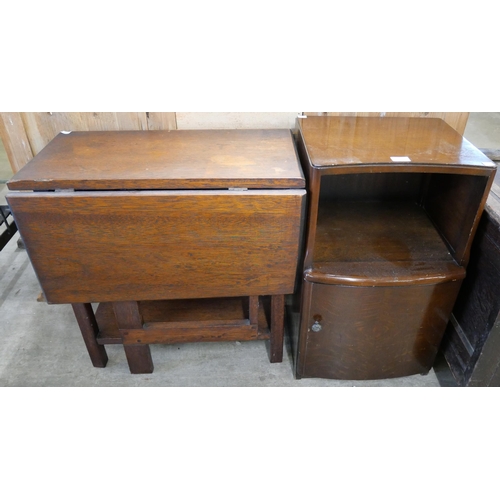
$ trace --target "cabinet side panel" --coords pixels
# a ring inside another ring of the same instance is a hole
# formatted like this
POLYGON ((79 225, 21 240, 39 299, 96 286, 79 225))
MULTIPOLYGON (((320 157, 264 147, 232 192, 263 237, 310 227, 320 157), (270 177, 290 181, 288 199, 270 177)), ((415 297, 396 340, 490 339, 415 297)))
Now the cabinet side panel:
POLYGON ((485 176, 434 174, 430 178, 424 200, 424 208, 449 247, 453 256, 461 266, 466 264, 473 236, 479 220, 478 215, 484 205, 483 200, 490 178, 485 176))
POLYGON ((18 193, 9 195, 9 200, 22 237, 48 302, 53 303, 93 302, 256 295, 288 294, 293 292, 297 265, 302 204, 305 194, 304 190, 256 191, 249 192, 207 191, 68 193, 18 193))

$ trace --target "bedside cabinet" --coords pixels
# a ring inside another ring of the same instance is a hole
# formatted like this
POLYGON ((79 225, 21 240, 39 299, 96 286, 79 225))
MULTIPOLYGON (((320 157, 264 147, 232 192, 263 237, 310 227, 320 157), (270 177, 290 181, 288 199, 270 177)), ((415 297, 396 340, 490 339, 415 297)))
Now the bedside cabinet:
POLYGON ((441 119, 336 117, 307 117, 298 121, 298 149, 308 183, 308 218, 301 291, 301 308, 299 332, 294 351, 296 376, 355 380, 388 378, 427 373, 432 366, 465 273, 472 241, 494 176, 495 165, 441 119))

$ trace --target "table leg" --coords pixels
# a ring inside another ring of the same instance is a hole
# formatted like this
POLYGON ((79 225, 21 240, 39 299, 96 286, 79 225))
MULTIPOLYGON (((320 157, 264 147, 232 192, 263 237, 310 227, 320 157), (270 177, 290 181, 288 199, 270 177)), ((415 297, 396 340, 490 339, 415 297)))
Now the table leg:
POLYGON ((249 318, 250 324, 254 325, 258 325, 259 307, 259 296, 250 296, 249 299, 249 318))
POLYGON ((99 330, 95 316, 92 307, 90 303, 71 303, 72 307, 91 360, 94 367, 105 367, 108 360, 107 354, 103 345, 99 345, 96 340, 99 330))
POLYGON ((283 295, 273 295, 271 298, 271 315, 270 338, 270 363, 282 362, 283 356, 284 326, 285 296, 283 295))
MULTIPOLYGON (((154 368, 151 356, 150 347, 147 345, 124 345, 124 348, 131 374, 139 374, 152 373, 154 368)), ((141 329, 143 325, 142 318, 140 314, 138 303, 135 301, 125 301, 123 302, 113 302, 113 306, 117 323, 119 329, 123 330, 132 329, 141 329)))

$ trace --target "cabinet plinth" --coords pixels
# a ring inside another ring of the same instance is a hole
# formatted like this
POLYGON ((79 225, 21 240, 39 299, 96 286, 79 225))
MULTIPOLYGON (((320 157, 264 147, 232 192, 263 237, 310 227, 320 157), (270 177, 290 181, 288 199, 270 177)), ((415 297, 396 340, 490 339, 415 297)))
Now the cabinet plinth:
POLYGON ((427 373, 432 366, 466 270, 471 243, 493 179, 495 167, 486 157, 441 120, 398 118, 310 117, 299 121, 298 148, 309 184, 308 217, 301 295, 301 317, 295 352, 296 377, 314 377, 358 380, 388 378, 427 373))

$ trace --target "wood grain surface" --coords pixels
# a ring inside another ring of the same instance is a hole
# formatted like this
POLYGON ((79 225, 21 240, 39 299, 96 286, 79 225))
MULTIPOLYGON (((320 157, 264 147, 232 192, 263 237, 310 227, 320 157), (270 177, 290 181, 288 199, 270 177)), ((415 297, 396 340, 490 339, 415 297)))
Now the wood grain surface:
POLYGON ((331 202, 321 204, 319 211, 312 267, 304 271, 309 280, 323 283, 361 285, 398 286, 414 284, 435 283, 464 277, 465 269, 457 265, 436 229, 421 207, 412 202, 396 201, 365 201, 331 202))
POLYGON ((423 207, 439 231, 441 236, 448 246, 455 260, 461 265, 466 266, 469 258, 470 249, 495 175, 493 169, 486 175, 479 175, 475 176, 463 175, 434 174, 428 178, 428 182, 423 201, 423 207))
POLYGON ((402 201, 385 202, 381 201, 362 201, 338 202, 323 203, 319 208, 313 266, 320 262, 364 262, 368 264, 375 262, 386 262, 394 264, 394 273, 400 267, 407 267, 416 262, 442 261, 453 262, 451 255, 424 210, 415 203, 402 201))
POLYGON ((83 338, 93 365, 95 367, 105 367, 108 361, 108 357, 104 347, 97 342, 97 338, 99 335, 99 328, 93 310, 92 305, 88 303, 84 304, 78 303, 72 305, 73 310, 83 338))
POLYGON ((75 132, 57 135, 46 147, 8 182, 9 189, 21 190, 83 189, 87 190, 128 189, 155 189, 304 188, 305 182, 296 153, 290 130, 270 130, 127 131, 109 132, 75 132))
POLYGON ((483 161, 491 164, 491 160, 441 119, 359 117, 311 117, 300 120, 300 126, 306 142, 308 154, 312 164, 318 167, 363 164, 383 164, 402 163, 392 161, 390 157, 407 157, 412 161, 405 164, 409 168, 414 164, 483 166, 483 161))
MULTIPOLYGON (((227 339, 210 337, 205 340, 198 330, 191 327, 196 323, 202 327, 218 322, 222 324, 246 324, 248 313, 248 297, 218 297, 218 298, 157 301, 139 301, 139 308, 145 325, 148 329, 146 333, 154 339, 154 331, 158 323, 160 329, 168 322, 176 328, 187 326, 180 337, 168 336, 166 343, 201 341, 222 341, 227 339)), ((99 304, 96 312, 96 316, 99 326, 99 335, 96 341, 100 344, 121 344, 123 340, 117 325, 112 303, 104 302, 99 304)), ((264 307, 259 307, 258 322, 258 331, 254 334, 250 331, 252 339, 270 339, 270 332, 264 307)), ((241 329, 235 339, 242 340, 241 329)), ((169 334, 175 333, 170 330, 169 334)))
POLYGON ((300 190, 198 191, 179 191, 32 193, 9 193, 8 199, 16 218, 21 235, 48 302, 61 303, 139 300, 285 294, 293 292, 296 275, 300 225, 305 192, 300 190))
MULTIPOLYGON (((124 345, 124 349, 131 374, 137 374, 152 373, 154 369, 151 353, 149 345, 140 344, 124 345)), ((120 331, 131 328, 139 330, 142 326, 143 319, 140 311, 138 301, 130 301, 114 302, 113 307, 117 325, 120 331)))
POLYGON ((304 112, 305 115, 310 116, 341 116, 364 117, 392 118, 399 117, 418 118, 423 119, 438 118, 443 120, 459 133, 463 135, 469 116, 469 112, 304 112))
POLYGON ((326 285, 306 282, 303 294, 311 294, 310 306, 302 318, 299 359, 297 367, 299 377, 316 377, 352 380, 400 377, 428 372, 432 366, 459 288, 462 281, 452 281, 438 285, 399 287, 355 287, 326 285), (315 333, 311 328, 317 318, 322 329, 315 333))
POLYGON ((298 151, 304 167, 309 189, 307 230, 297 366, 297 376, 349 379, 363 379, 396 377, 426 372, 431 368, 465 272, 469 249, 495 173, 495 164, 441 120, 412 118, 309 117, 299 121, 298 151), (312 330, 316 318, 321 318, 317 331, 312 330))

